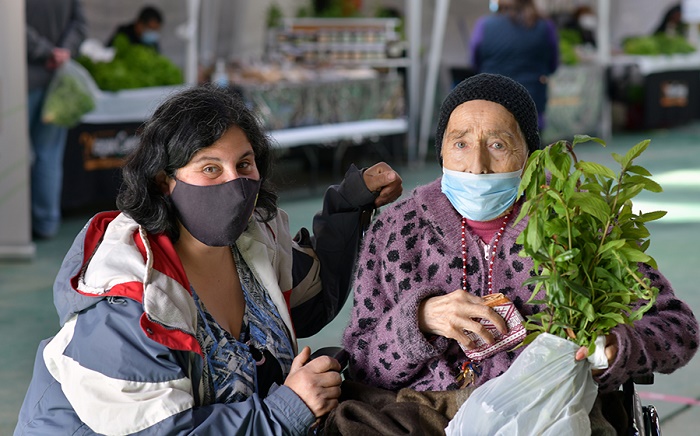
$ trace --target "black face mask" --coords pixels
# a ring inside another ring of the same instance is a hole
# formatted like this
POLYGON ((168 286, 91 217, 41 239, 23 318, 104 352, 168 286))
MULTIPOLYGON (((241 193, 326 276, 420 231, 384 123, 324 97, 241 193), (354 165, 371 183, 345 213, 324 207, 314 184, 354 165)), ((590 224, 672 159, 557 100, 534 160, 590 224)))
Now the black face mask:
POLYGON ((261 182, 257 180, 238 178, 222 184, 201 186, 188 184, 176 179, 176 184, 171 194, 171 198, 183 226, 198 240, 208 246, 222 246, 233 245, 245 229, 248 221, 254 210, 261 182))

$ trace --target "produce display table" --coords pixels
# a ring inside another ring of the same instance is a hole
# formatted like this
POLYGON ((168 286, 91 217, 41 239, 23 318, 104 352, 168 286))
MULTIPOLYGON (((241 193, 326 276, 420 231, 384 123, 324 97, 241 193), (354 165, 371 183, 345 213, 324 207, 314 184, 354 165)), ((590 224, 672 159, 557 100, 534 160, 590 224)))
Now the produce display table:
POLYGON ((609 78, 612 99, 626 104, 628 117, 626 127, 632 129, 642 128, 647 129, 672 127, 684 124, 700 117, 700 53, 647 56, 614 56, 609 67, 609 78))

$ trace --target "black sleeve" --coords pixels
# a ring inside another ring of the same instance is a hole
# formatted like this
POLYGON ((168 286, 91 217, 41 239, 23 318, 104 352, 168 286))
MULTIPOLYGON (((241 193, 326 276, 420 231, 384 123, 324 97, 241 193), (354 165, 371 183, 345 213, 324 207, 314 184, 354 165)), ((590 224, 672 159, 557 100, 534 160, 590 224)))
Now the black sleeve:
POLYGON ((314 296, 291 309, 291 313, 297 336, 302 338, 312 336, 333 320, 344 304, 350 291, 350 283, 362 235, 372 216, 376 194, 369 191, 362 178, 362 171, 352 164, 340 185, 331 185, 325 193, 322 211, 315 215, 313 221, 313 236, 303 227, 294 238, 295 245, 293 252, 293 284, 295 288, 302 283, 309 281, 308 276, 314 272, 314 262, 320 262, 320 272, 314 273, 320 275, 320 287, 314 296))

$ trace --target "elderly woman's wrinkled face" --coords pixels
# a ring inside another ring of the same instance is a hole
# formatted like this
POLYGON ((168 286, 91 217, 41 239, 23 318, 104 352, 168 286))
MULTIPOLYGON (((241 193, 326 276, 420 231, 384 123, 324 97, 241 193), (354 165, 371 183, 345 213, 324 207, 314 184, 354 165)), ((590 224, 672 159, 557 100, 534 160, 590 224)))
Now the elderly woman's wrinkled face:
POLYGON ((513 115, 504 107, 499 104, 484 100, 473 100, 464 103, 455 108, 448 121, 442 143, 442 153, 443 165, 446 169, 477 174, 499 173, 512 172, 522 169, 528 157, 528 152, 527 144, 519 126, 513 115))

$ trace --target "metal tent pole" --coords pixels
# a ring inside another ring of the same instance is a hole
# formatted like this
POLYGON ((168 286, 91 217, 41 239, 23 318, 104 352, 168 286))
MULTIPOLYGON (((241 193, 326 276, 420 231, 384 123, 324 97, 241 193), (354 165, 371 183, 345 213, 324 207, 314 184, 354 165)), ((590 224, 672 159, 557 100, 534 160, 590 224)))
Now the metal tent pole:
POLYGON ((418 163, 423 164, 427 154, 429 137, 432 126, 432 121, 435 97, 444 39, 444 35, 450 3, 450 0, 437 0, 433 22, 430 51, 427 72, 425 92, 423 104, 418 142, 418 163))
POLYGON ((409 45, 408 49, 409 67, 407 72, 408 82, 408 131, 407 135, 408 159, 410 165, 416 161, 418 148, 417 143, 418 127, 420 116, 420 88, 421 66, 420 57, 421 35, 421 0, 406 0, 406 6, 408 13, 408 27, 407 25, 409 45))
MULTIPOLYGON (((602 71, 603 76, 603 80, 607 80, 607 69, 610 64, 611 45, 610 42, 610 27, 611 7, 610 0, 598 0, 597 7, 598 23, 596 37, 598 62, 602 71)), ((604 91, 602 102, 600 125, 600 135, 604 140, 609 141, 612 135, 612 108, 608 93, 604 91)))

